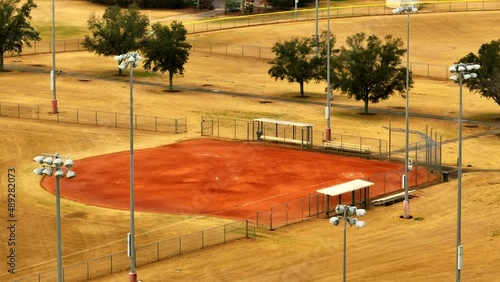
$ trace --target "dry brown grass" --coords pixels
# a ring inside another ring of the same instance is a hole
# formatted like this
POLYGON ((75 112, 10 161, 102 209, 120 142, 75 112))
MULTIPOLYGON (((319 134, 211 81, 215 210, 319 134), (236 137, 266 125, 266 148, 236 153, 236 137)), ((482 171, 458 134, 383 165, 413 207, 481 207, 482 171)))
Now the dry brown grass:
MULTIPOLYGON (((250 119, 268 114, 279 118, 314 123, 316 131, 322 131, 324 126, 323 106, 306 105, 296 98, 298 85, 273 80, 267 76, 268 65, 265 60, 193 52, 187 65, 185 78, 174 78, 174 85, 214 89, 261 95, 255 98, 235 97, 206 92, 184 90, 176 93, 164 93, 168 80, 165 76, 142 77, 144 72, 138 68, 136 80, 162 83, 162 87, 135 84, 135 110, 137 114, 188 118, 188 133, 172 135, 136 131, 136 149, 149 148, 199 136, 200 116, 209 115, 250 119), (276 101, 270 104, 259 104, 259 100, 271 97, 290 97, 291 101, 276 101)), ((412 201, 411 213, 422 221, 403 221, 398 218, 402 211, 401 205, 371 209, 366 217, 367 228, 348 231, 348 280, 353 281, 446 281, 454 279, 455 271, 456 179, 421 191, 412 201)), ((340 279, 342 268, 342 229, 331 227, 324 218, 269 232, 262 231, 256 241, 243 241, 213 248, 139 268, 139 278, 145 281, 328 281, 340 279)), ((0 281, 18 279, 29 273, 55 268, 54 196, 40 189, 38 178, 30 173, 35 166, 30 160, 42 152, 57 152, 78 159, 112 152, 128 150, 128 130, 34 121, 0 117, 1 167, 15 167, 17 171, 18 269, 16 276, 0 275, 0 281)), ((488 169, 494 172, 469 172, 464 175, 463 218, 464 269, 462 273, 463 281, 494 281, 499 274, 500 258, 495 250, 499 248, 500 224, 495 220, 500 198, 498 135, 464 140, 464 163, 471 164, 473 169, 488 169)), ((412 16, 412 34, 411 61, 446 65, 499 35, 500 27, 497 23, 499 12, 476 12, 467 14, 460 13, 419 15, 412 16)), ((64 72, 57 82, 58 98, 60 107, 82 108, 128 113, 128 77, 115 77, 115 60, 78 52, 57 55, 57 64, 64 72), (88 83, 66 74, 72 72, 93 75, 88 83)), ((71 263, 124 249, 129 217, 127 212, 94 207, 62 199, 63 228, 63 251, 65 263, 71 263)), ((425 113, 456 117, 458 109, 458 87, 452 82, 417 78, 410 101, 412 113, 425 113)), ((224 223, 225 219, 137 213, 136 225, 139 245, 155 240, 160 233, 147 233, 160 228, 162 235, 176 236, 224 223)), ((50 104, 49 73, 9 72, 0 74, 2 89, 1 102, 50 104)), ((404 115, 388 115, 362 116, 357 111, 332 108, 332 127, 334 132, 387 139, 387 131, 381 127, 391 121, 395 127, 404 127, 404 115)), ((196 35, 199 39, 250 45, 258 34, 260 44, 269 46, 278 39, 284 40, 305 30, 314 29, 313 22, 283 24, 196 35)), ((384 35, 389 34, 404 38, 405 17, 336 19, 331 23, 341 46, 345 37, 359 31, 384 35)), ((464 90, 464 118, 499 119, 497 104, 464 90)), ((431 119, 411 118, 410 127, 424 132, 426 124, 446 140, 457 138, 457 123, 431 119)), ((69 9, 58 18, 64 22, 79 18, 73 23, 81 28, 91 10, 103 11, 91 4, 73 1, 71 6, 59 2, 60 10, 69 9), (84 5, 77 10, 74 5, 84 5)), ((15 60, 24 65, 39 64, 50 70, 50 54, 6 59, 7 65, 15 60)), ((310 100, 323 101, 324 84, 311 84, 305 87, 310 100)), ((457 155, 456 142, 443 146, 443 162, 453 166, 457 155)), ((370 108, 392 109, 404 106, 405 100, 395 96, 370 108)), ((480 126, 475 128, 464 128, 464 136, 496 128, 491 126, 480 126)), ((359 102, 351 101, 336 93, 334 103, 362 106, 359 102)), ((127 273, 121 273, 97 281, 123 281, 127 273)), ((33 15, 36 23, 46 21, 42 13, 33 15)), ((393 140, 402 146, 404 135, 400 134, 393 140)), ((49 1, 39 1, 41 11, 49 1)), ((6 207, 6 197, 2 197, 0 205, 6 207)), ((7 235, 3 231, 0 235, 4 243, 7 235)), ((6 168, 0 174, 6 180, 6 168)), ((0 251, 7 254, 5 245, 0 251)))

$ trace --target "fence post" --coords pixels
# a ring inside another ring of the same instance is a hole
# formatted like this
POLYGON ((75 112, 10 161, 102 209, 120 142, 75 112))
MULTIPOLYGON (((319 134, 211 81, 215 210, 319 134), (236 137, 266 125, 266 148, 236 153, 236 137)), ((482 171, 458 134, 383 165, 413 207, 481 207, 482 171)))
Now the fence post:
POLYGON ((270 225, 269 229, 272 230, 273 230, 272 227, 272 218, 273 208, 271 208, 270 217, 270 225))
POLYGON ((319 196, 320 195, 316 194, 316 215, 318 219, 319 217, 319 196))
POLYGON ((226 243, 226 225, 224 225, 224 243, 226 243))
POLYGON ((285 209, 286 207, 285 221, 285 225, 288 225, 288 202, 286 202, 285 209))
POLYGON ((160 261, 160 253, 159 242, 155 243, 157 244, 157 261, 160 261))
POLYGON ((304 200, 302 197, 301 202, 301 221, 305 220, 304 219, 304 200))
POLYGON ((87 259, 86 263, 87 267, 87 280, 90 280, 91 279, 90 274, 89 266, 89 262, 87 259))
POLYGON ((310 196, 311 196, 309 192, 308 195, 308 217, 312 216, 311 215, 310 213, 311 203, 310 196))
MULTIPOLYGON (((416 162, 414 162, 415 170, 415 186, 419 185, 418 184, 418 166, 417 168, 418 160, 418 141, 415 146, 416 147, 415 150, 415 154, 416 162)), ((426 151, 428 150, 428 146, 426 146, 426 151)), ((428 141, 424 141, 427 143, 428 143, 428 141)), ((427 159, 427 156, 426 157, 427 159)))
POLYGON ((201 233, 201 240, 202 246, 200 247, 204 248, 204 230, 202 230, 201 233))
POLYGON ((95 121, 96 127, 98 124, 98 115, 96 110, 95 112, 95 121))
POLYGON ((245 219, 245 225, 246 235, 246 239, 248 239, 249 238, 248 233, 248 219, 245 219))
POLYGON ((382 158, 382 151, 381 153, 382 149, 382 141, 383 140, 379 139, 379 160, 383 159, 382 158))

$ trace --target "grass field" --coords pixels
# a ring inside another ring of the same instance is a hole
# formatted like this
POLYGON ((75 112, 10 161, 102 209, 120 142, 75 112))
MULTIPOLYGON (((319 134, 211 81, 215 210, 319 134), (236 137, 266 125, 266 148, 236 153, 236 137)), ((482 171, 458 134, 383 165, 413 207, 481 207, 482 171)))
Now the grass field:
MULTIPOLYGON (((181 92, 165 93, 168 82, 166 75, 147 76, 141 67, 135 71, 136 81, 158 83, 163 86, 135 84, 135 113, 188 119, 188 133, 174 135, 136 131, 135 139, 136 149, 149 148, 198 137, 200 116, 209 116, 248 119, 269 116, 276 118, 312 123, 319 132, 324 130, 324 106, 304 104, 304 100, 323 101, 325 84, 310 84, 305 87, 308 98, 298 98, 298 85, 273 80, 266 74, 269 66, 265 60, 192 52, 183 77, 174 77, 174 86, 185 87, 181 92), (211 90, 226 90, 248 95, 221 95, 211 90), (269 104, 258 103, 263 99, 274 101, 269 104), (208 91, 193 91, 188 88, 206 89, 208 91)), ((364 229, 348 229, 348 280, 353 281, 450 281, 455 275, 457 179, 418 191, 411 203, 411 215, 422 220, 401 221, 402 204, 371 209, 364 219, 368 224, 364 229)), ((42 271, 56 269, 54 196, 39 187, 40 178, 31 173, 36 166, 31 159, 43 152, 58 152, 76 159, 128 150, 128 130, 0 117, 1 183, 7 182, 7 167, 16 168, 17 199, 16 213, 17 275, 8 275, 5 263, 0 274, 0 281, 9 281, 42 271)), ((339 281, 342 273, 342 230, 331 226, 325 218, 313 220, 273 231, 260 230, 256 241, 242 241, 212 248, 138 268, 139 280, 148 281, 339 281)), ((500 246, 500 224, 495 220, 500 203, 499 130, 500 112, 497 104, 464 89, 464 119, 485 120, 488 124, 464 128, 463 161, 468 165, 463 180, 462 212, 464 256, 463 281, 494 281, 499 275, 500 256, 495 252, 500 246), (466 138, 483 132, 493 133, 477 138, 466 138)), ((499 37, 498 12, 413 14, 410 61, 448 66, 468 52, 476 52, 480 45, 499 37)), ((59 107, 128 112, 129 76, 116 77, 116 63, 113 59, 82 52, 57 54, 57 66, 64 71, 57 81, 59 107), (87 82, 67 72, 89 75, 87 82)), ((124 249, 129 220, 129 212, 96 207, 62 199, 63 249, 64 263, 69 264, 101 256, 124 249)), ((400 114, 380 113, 373 115, 360 115, 362 104, 335 93, 334 104, 358 106, 360 110, 332 107, 332 132, 387 139, 387 132, 382 126, 404 127, 404 99, 395 96, 369 108, 399 111, 400 114)), ((136 213, 137 244, 142 245, 162 237, 181 235, 229 222, 222 218, 145 213, 136 213)), ((440 115, 455 118, 458 111, 458 86, 450 81, 425 79, 417 76, 410 100, 412 113, 440 115)), ((199 39, 239 44, 251 44, 258 34, 259 45, 270 46, 276 41, 314 33, 314 21, 296 23, 287 23, 194 35, 199 39)), ((49 73, 11 71, 0 73, 1 102, 50 105, 49 73)), ((337 46, 342 45, 346 37, 360 31, 405 38, 406 16, 333 19, 330 24, 337 37, 337 46)), ((57 3, 58 39, 83 37, 89 12, 102 14, 103 8, 82 0, 57 3)), ((443 164, 453 167, 457 163, 457 123, 453 121, 411 117, 410 128, 424 132, 427 125, 448 142, 443 147, 443 164)), ((32 18, 46 41, 50 35, 50 1, 39 1, 32 18)), ((48 54, 6 58, 6 65, 41 65, 41 69, 49 71, 52 57, 48 54)), ((175 18, 176 13, 151 10, 151 19, 175 18)), ((128 273, 119 273, 95 281, 124 281, 128 273)), ((5 208, 1 218, 6 220, 7 196, 4 192, 0 204, 5 208)), ((405 134, 395 134, 393 142, 402 147, 405 134)), ((8 255, 8 247, 6 243, 0 249, 1 255, 8 255)), ((9 235, 4 229, 0 234, 3 243, 9 235)), ((418 141, 414 135, 410 142, 418 141)))

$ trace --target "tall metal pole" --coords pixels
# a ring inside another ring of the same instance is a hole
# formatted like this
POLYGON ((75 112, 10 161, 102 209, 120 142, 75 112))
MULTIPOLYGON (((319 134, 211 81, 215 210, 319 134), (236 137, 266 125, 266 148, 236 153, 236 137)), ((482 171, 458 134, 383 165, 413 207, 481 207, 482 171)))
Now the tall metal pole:
POLYGON ((409 145, 409 68, 410 46, 410 15, 411 9, 407 8, 406 13, 407 11, 407 52, 406 83, 406 109, 405 118, 406 122, 405 139, 405 167, 404 188, 405 196, 403 204, 404 206, 404 218, 408 219, 410 215, 410 207, 408 191, 408 177, 409 177, 408 173, 409 145))
POLYGON ((135 239, 134 211, 134 140, 133 136, 134 130, 133 102, 133 76, 134 62, 131 62, 131 56, 128 57, 130 69, 130 234, 131 232, 130 241, 130 275, 129 273, 130 282, 137 282, 136 265, 135 239))
POLYGON ((458 160, 458 172, 457 205, 457 243, 456 274, 456 282, 460 282, 460 277, 462 265, 462 251, 463 251, 461 243, 461 190, 462 186, 461 182, 462 178, 462 85, 463 73, 459 71, 459 85, 460 89, 459 100, 459 121, 458 160))
POLYGON ((343 255, 343 282, 346 282, 346 230, 347 212, 347 206, 344 206, 344 238, 343 255))
POLYGON ((54 114, 58 113, 57 101, 56 92, 56 70, 55 49, 55 0, 52 0, 52 69, 50 77, 51 81, 52 99, 52 114, 54 114))
POLYGON ((62 249, 61 228, 60 207, 60 182, 59 177, 56 176, 56 221, 57 253, 57 268, 58 282, 62 282, 63 280, 62 263, 62 249))
POLYGON ((327 104, 325 110, 326 121, 326 125, 325 140, 329 141, 331 138, 330 115, 330 106, 331 108, 330 101, 331 90, 330 73, 330 39, 330 0, 327 0, 327 104))
POLYGON ((315 1, 316 13, 315 29, 316 39, 316 56, 319 56, 319 25, 318 20, 319 22, 318 14, 319 4, 319 0, 317 0, 315 1))

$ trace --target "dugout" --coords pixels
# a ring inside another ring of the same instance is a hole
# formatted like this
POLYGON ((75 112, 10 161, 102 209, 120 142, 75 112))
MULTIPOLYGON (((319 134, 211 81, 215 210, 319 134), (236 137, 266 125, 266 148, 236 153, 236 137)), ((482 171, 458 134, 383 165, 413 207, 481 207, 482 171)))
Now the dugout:
POLYGON ((326 214, 329 218, 329 213, 330 209, 329 205, 330 201, 329 197, 338 197, 338 203, 342 204, 342 194, 352 193, 351 197, 351 201, 350 205, 355 205, 358 203, 364 203, 364 207, 367 208, 369 207, 369 188, 375 183, 364 180, 357 179, 322 189, 317 190, 317 194, 318 193, 326 195, 326 203, 325 208, 326 214), (356 191, 360 191, 358 197, 356 197, 356 191))
POLYGON ((254 135, 254 140, 268 141, 286 143, 302 145, 300 147, 312 147, 313 131, 313 125, 306 123, 265 118, 253 119, 254 135))

